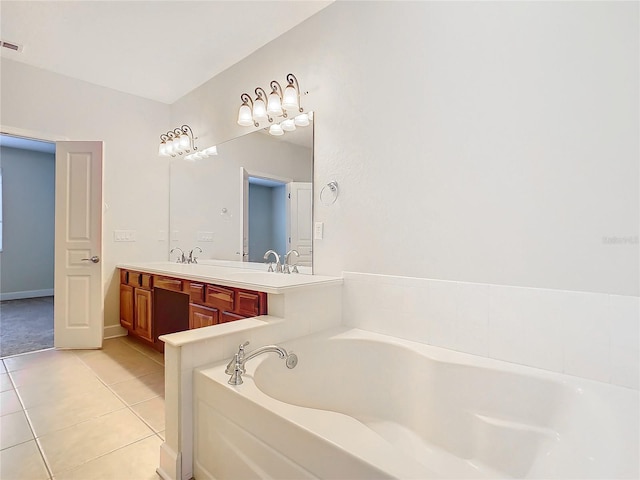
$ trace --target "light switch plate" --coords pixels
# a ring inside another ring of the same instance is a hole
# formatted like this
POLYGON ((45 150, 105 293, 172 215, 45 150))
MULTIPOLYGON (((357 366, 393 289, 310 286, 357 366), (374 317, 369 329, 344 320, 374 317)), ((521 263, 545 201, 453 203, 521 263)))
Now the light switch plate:
POLYGON ((136 242, 136 230, 114 230, 114 242, 136 242))
POLYGON ((315 222, 314 229, 314 238, 315 240, 319 240, 323 239, 323 229, 324 225, 323 222, 315 222))
POLYGON ((197 234, 197 240, 201 242, 213 242, 214 240, 214 232, 200 231, 197 234))

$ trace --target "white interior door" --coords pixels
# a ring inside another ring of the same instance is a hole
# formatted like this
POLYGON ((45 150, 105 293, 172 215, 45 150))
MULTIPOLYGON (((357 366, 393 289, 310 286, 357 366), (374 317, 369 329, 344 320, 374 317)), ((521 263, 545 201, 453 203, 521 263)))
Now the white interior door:
POLYGON ((103 332, 102 253, 102 176, 103 142, 56 142, 55 260, 54 343, 56 348, 98 348, 102 346, 103 332))
POLYGON ((292 182, 289 184, 290 192, 290 249, 296 249, 300 256, 296 259, 298 265, 305 266, 312 266, 312 201, 313 197, 312 186, 311 182, 292 182))

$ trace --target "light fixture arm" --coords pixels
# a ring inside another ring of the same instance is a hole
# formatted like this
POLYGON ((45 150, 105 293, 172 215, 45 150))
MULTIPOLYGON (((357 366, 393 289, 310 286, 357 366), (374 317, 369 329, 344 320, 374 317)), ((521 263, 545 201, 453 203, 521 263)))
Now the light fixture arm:
POLYGON ((295 89, 297 93, 298 98, 299 112, 302 113, 303 109, 301 105, 300 92, 299 84, 297 78, 291 73, 286 76, 286 79, 288 83, 288 84, 294 86, 295 89))

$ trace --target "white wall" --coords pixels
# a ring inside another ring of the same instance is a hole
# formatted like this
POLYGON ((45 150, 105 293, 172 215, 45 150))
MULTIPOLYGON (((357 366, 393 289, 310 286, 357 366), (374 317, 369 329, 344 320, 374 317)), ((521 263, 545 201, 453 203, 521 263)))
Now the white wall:
POLYGON ((102 263, 105 294, 105 326, 119 325, 119 280, 114 276, 116 264, 121 262, 166 259, 167 239, 159 241, 159 231, 168 229, 168 188, 169 160, 157 156, 158 136, 169 129, 169 106, 52 73, 2 58, 1 66, 1 125, 76 140, 101 140, 105 142, 104 174, 103 253, 102 263), (137 241, 132 243, 115 243, 113 233, 117 229, 137 230, 137 241))
POLYGON ((325 222, 325 238, 314 245, 315 273, 336 275, 346 270, 506 285, 633 295, 639 295, 639 231, 638 2, 336 2, 175 103, 171 109, 172 123, 187 122, 211 145, 246 132, 235 124, 241 94, 293 72, 309 95, 303 98, 303 107, 315 110, 315 180, 317 187, 337 179, 341 196, 331 208, 318 205, 316 192, 315 219, 325 222))
POLYGON ((27 298, 33 296, 51 295, 54 287, 54 217, 55 181, 55 158, 54 154, 4 147, 0 147, 0 166, 2 170, 3 188, 2 192, 3 224, 3 249, 0 253, 0 298, 27 298))

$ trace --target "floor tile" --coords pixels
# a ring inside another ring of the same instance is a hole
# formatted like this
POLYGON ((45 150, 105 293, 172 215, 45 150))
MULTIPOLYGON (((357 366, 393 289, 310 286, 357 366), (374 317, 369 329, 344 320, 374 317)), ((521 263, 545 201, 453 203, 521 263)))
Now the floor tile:
POLYGON ((110 388, 122 398, 129 406, 159 396, 164 396, 164 372, 158 372, 152 374, 146 375, 110 385, 110 388))
POLYGON ((12 371, 9 373, 14 382, 17 387, 34 383, 46 383, 55 388, 64 383, 74 383, 95 376, 80 359, 74 356, 59 360, 55 360, 50 363, 41 363, 33 364, 27 367, 12 371))
POLYGON ((74 469, 56 475, 56 480, 122 480, 126 479, 145 480, 159 480, 153 465, 157 466, 160 446, 162 442, 158 437, 154 435, 86 463, 74 469))
POLYGON ((34 382, 17 387, 26 410, 42 404, 60 402, 69 396, 77 396, 87 391, 91 391, 102 388, 106 388, 102 382, 92 373, 89 377, 85 378, 83 376, 75 381, 69 379, 60 382, 54 387, 48 382, 34 382))
POLYGON ((133 356, 113 358, 106 355, 99 355, 82 357, 82 361, 91 369, 107 384, 112 384, 153 373, 164 372, 164 367, 138 352, 134 352, 133 356))
POLYGON ((54 476, 66 470, 71 469, 91 460, 149 436, 152 432, 146 425, 129 410, 125 408, 108 414, 43 436, 39 440, 54 476))
POLYGON ((5 415, 0 417, 0 450, 2 450, 34 439, 33 435, 23 411, 20 411, 5 415))
POLYGON ((4 360, 0 360, 0 373, 7 373, 6 366, 5 368, 4 360))
POLYGON ((7 373, 0 373, 0 392, 2 392, 13 389, 13 386, 7 373))
POLYGON ((27 413, 37 437, 89 420, 100 417, 108 413, 125 408, 125 404, 104 386, 100 384, 98 388, 65 396, 58 401, 43 403, 32 408, 27 408, 27 413))
POLYGON ((22 406, 20 403, 18 396, 14 390, 8 390, 0 393, 0 417, 10 413, 17 412, 22 410, 22 406))
POLYGON ((45 480, 50 478, 44 462, 36 445, 35 441, 29 441, 0 451, 0 477, 3 480, 45 480))
POLYGON ((157 433, 157 434, 163 441, 166 440, 165 430, 162 431, 157 433))
POLYGON ((165 407, 164 398, 160 397, 155 397, 155 398, 136 404, 131 407, 144 421, 152 427, 155 432, 165 431, 165 407))
POLYGON ((43 351, 19 355, 5 358, 4 362, 8 371, 10 372, 31 367, 56 364, 75 359, 75 354, 69 350, 58 350, 53 349, 43 351))

